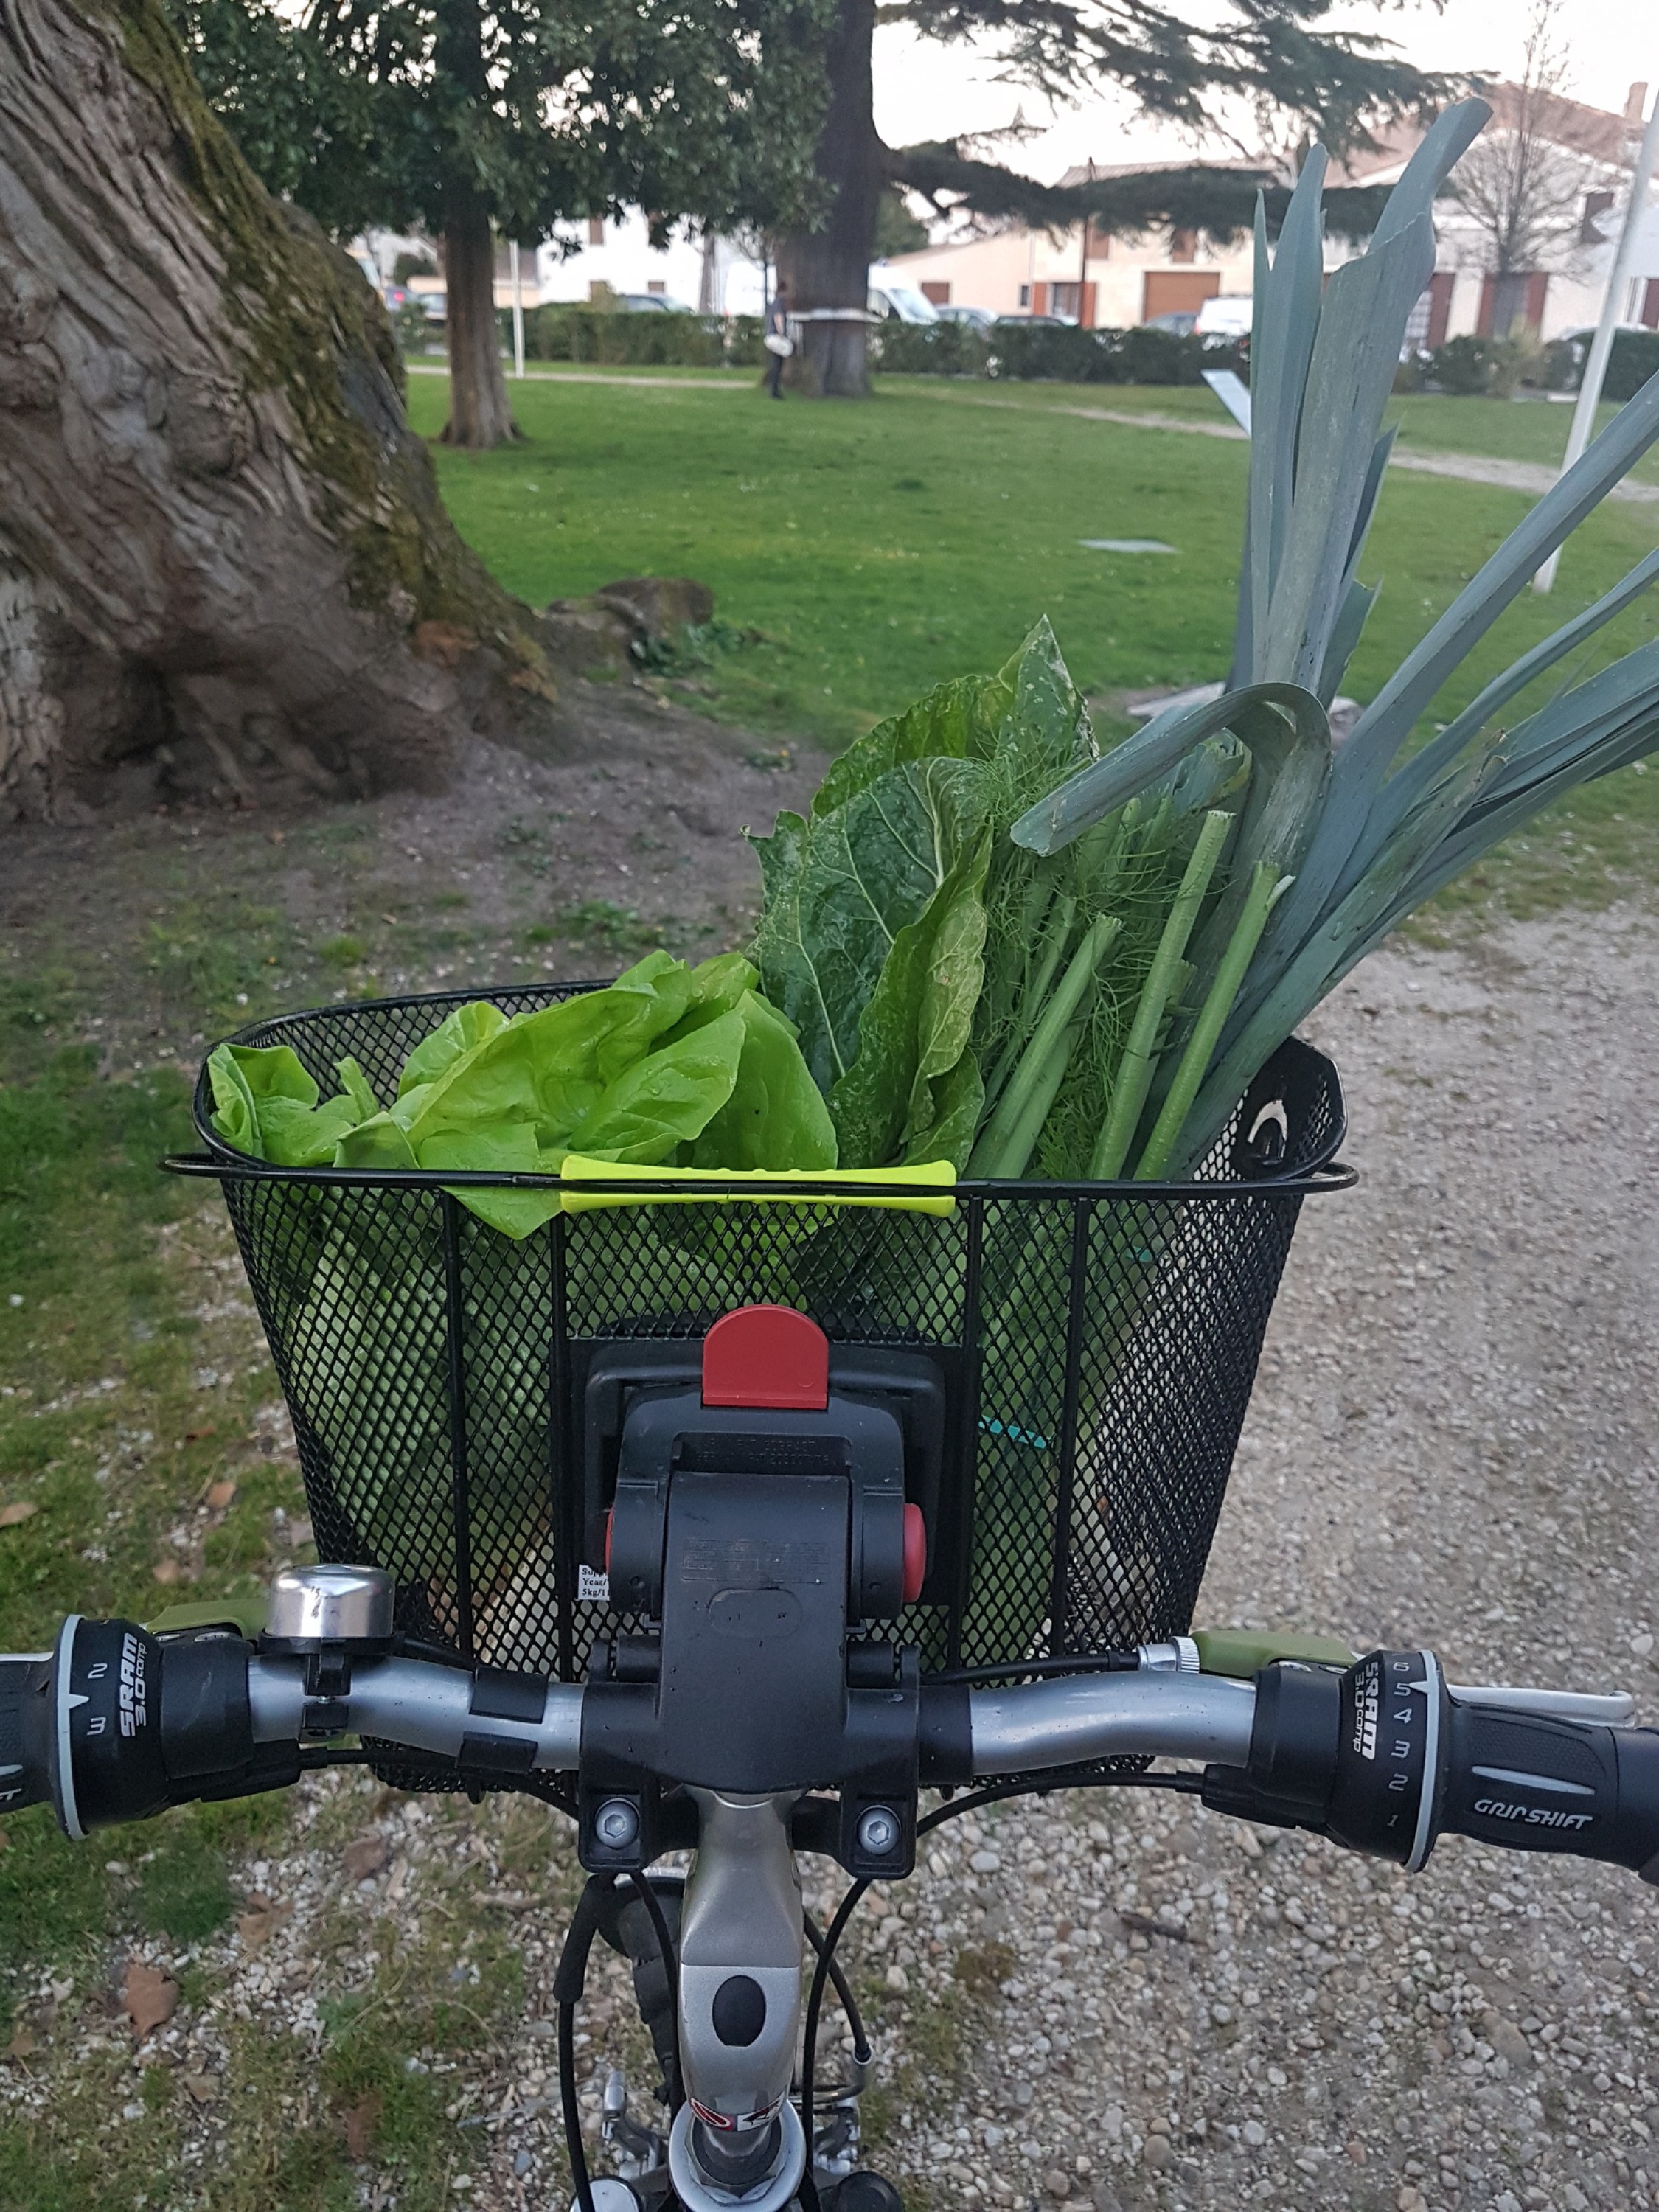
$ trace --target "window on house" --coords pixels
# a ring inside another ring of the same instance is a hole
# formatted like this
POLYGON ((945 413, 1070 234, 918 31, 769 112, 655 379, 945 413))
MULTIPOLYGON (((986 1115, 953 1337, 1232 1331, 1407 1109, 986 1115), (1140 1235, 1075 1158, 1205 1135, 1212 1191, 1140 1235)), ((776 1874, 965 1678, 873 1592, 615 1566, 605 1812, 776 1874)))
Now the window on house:
POLYGON ((1612 190, 1596 190, 1586 193, 1581 221, 1579 242, 1583 245, 1599 245, 1606 242, 1602 231, 1598 226, 1597 218, 1606 214, 1614 204, 1615 194, 1612 190))
POLYGON ((604 218, 598 216, 589 216, 587 228, 587 241, 590 246, 599 246, 605 242, 604 218))
POLYGON ((1189 230, 1176 229, 1171 233, 1170 256, 1172 262, 1178 264, 1191 264, 1195 260, 1197 244, 1196 234, 1189 230))
POLYGON ((666 287, 665 280, 647 280, 647 293, 653 295, 665 295, 666 287))
POLYGON ((1029 308, 1030 302, 1031 286, 1028 283, 1018 286, 1018 306, 1023 308, 1029 308))

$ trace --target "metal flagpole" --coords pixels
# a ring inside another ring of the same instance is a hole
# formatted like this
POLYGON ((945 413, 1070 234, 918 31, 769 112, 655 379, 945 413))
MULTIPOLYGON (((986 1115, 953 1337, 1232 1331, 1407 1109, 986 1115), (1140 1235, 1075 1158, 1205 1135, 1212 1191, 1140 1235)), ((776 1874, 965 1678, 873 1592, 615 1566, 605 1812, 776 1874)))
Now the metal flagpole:
POLYGON ((519 242, 514 240, 508 243, 511 281, 514 366, 514 374, 517 380, 525 376, 525 350, 524 322, 519 242))
MULTIPOLYGON (((1629 201, 1604 296, 1599 323, 1585 363, 1561 472, 1572 467, 1589 443, 1617 324, 1620 319, 1638 233, 1647 201, 1649 183, 1659 155, 1659 94, 1657 91, 1636 159, 1629 201)), ((1558 548, 1537 571, 1533 580, 1534 591, 1547 594, 1553 589, 1559 559, 1558 548)))

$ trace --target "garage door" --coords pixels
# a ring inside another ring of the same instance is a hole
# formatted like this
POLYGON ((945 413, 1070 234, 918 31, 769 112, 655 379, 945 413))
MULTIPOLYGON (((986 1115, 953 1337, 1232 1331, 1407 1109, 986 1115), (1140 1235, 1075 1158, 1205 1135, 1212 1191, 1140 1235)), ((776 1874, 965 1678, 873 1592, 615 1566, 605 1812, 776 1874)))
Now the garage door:
POLYGON ((1222 278, 1218 271, 1146 271, 1145 276, 1142 321, 1149 321, 1158 315, 1172 313, 1195 313, 1207 299, 1220 294, 1222 278))

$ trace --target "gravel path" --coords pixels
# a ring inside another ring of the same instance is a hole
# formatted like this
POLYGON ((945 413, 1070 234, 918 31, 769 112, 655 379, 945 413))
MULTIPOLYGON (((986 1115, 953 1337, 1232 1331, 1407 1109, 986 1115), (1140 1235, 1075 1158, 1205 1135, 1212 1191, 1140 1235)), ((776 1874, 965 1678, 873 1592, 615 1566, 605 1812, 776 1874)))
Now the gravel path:
MULTIPOLYGON (((1628 1875, 1446 1842, 1417 1879, 1146 1792, 1003 1807, 939 1830, 915 1881, 872 1897, 848 1942, 878 2028, 879 2090, 868 2113, 910 2212, 1577 2212, 1659 2203, 1659 2069, 1652 1895, 1628 1875)), ((1507 928, 1468 952, 1397 950, 1373 958, 1312 1025, 1346 1073, 1360 1188, 1308 1206, 1296 1245, 1200 1613, 1207 1622, 1292 1626, 1437 1648, 1454 1678, 1632 1687, 1659 1719, 1651 1576, 1659 1500, 1653 1412, 1659 1401, 1659 923, 1619 912, 1507 928)), ((552 1964, 577 1879, 567 1826, 516 1803, 395 1799, 351 1772, 307 1784, 281 1843, 236 1869, 242 1904, 235 1925, 185 1954, 148 1938, 136 1954, 172 1988, 173 2016, 137 2047, 111 1997, 50 2028, 72 1984, 44 1978, 0 2074, 0 2099, 20 2119, 104 2100, 108 2130, 142 2118, 144 2069, 174 2068, 187 2091, 158 2204, 199 2206, 234 2124, 234 2046, 251 2022, 291 2056, 281 2112, 303 2126, 329 2012, 379 1989, 392 1949, 457 1987, 507 1942, 524 1966, 526 2014, 459 2057, 410 2049, 404 2070, 440 2072, 454 2135, 445 2194, 484 2212, 563 2212, 550 2033, 552 1964)), ((631 2043, 635 2095, 644 2081, 617 1963, 603 1960, 578 2043, 585 2061, 631 2043)), ((364 2127, 355 2201, 395 2212, 409 2186, 364 2127)), ((292 1448, 276 1406, 268 1449, 292 1448)))
MULTIPOLYGON (((1417 452, 1395 447, 1389 465, 1391 468, 1481 483, 1540 496, 1553 488, 1560 472, 1558 468, 1516 459, 1452 453, 1417 452)), ((1237 442, 1248 442, 1248 433, 1231 422, 1204 420, 1158 411, 1067 404, 1054 405, 1052 412, 1082 419, 1237 442)), ((1639 503, 1659 502, 1659 486, 1627 478, 1612 487, 1607 495, 1610 500, 1639 503)), ((1007 408, 1021 405, 1018 401, 974 397, 962 399, 959 404, 1007 408)))
MULTIPOLYGON (((1335 1630, 1362 1650, 1385 1640, 1436 1647, 1453 1678, 1632 1688, 1646 1720, 1659 1718, 1653 1666, 1659 1384, 1659 929, 1618 915, 1508 928, 1472 954, 1392 951, 1372 959, 1311 1025, 1345 1073, 1360 1188, 1305 1209, 1200 1610, 1200 1620, 1335 1630)), ((1212 2210, 1257 2203, 1281 2212, 1558 2212, 1659 2202, 1659 2039, 1653 2026, 1655 1898, 1629 1875, 1447 1841, 1419 1878, 1160 1799, 1059 1800, 945 1829, 892 1958, 914 1989, 938 1982, 924 1955, 1004 1946, 1018 1966, 969 2028, 966 2093, 954 2109, 930 2104, 922 2066, 907 2081, 906 2165, 948 2172, 934 2201, 1212 2210)))

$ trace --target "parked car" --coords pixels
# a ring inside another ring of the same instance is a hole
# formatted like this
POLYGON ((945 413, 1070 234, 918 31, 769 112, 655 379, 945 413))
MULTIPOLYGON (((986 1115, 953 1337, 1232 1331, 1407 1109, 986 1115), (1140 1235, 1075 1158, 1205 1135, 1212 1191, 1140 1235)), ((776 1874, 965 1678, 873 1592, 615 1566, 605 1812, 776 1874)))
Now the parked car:
POLYGON ((617 295, 616 311, 629 313, 665 313, 690 314, 697 312, 686 304, 665 294, 653 293, 623 293, 617 295))
POLYGON ((1253 318, 1253 299, 1251 295, 1217 295, 1204 301, 1199 309, 1193 326, 1200 336, 1236 339, 1249 336, 1253 318))
POLYGON ((939 319, 939 311, 922 293, 896 273, 878 264, 871 269, 868 278, 868 310, 872 316, 881 319, 896 319, 912 324, 933 324, 939 319))
POLYGON ((1197 311, 1169 311, 1151 318, 1144 326, 1149 329, 1162 331, 1178 337, 1192 335, 1199 321, 1197 311))
POLYGON ((968 326, 982 337, 989 334, 997 319, 991 311, 971 306, 946 303, 936 307, 937 319, 968 326))
POLYGON ((1032 326, 1076 327, 1076 318, 1050 313, 1033 313, 1025 311, 999 316, 995 319, 997 325, 1025 327, 1032 326))

